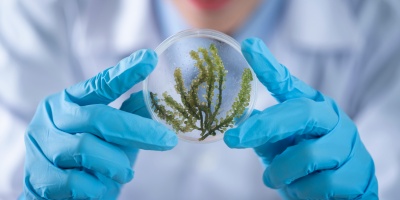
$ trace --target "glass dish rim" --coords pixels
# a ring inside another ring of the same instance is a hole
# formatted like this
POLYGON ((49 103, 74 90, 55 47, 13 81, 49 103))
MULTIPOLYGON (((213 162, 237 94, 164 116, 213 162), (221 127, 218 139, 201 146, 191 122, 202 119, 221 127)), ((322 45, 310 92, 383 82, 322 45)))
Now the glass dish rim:
MULTIPOLYGON (((214 39, 223 42, 227 44, 233 48, 246 60, 242 54, 240 45, 235 39, 230 36, 218 31, 210 29, 188 29, 179 32, 169 37, 159 44, 154 51, 156 52, 157 56, 159 56, 169 47, 179 40, 184 39, 195 37, 204 37, 214 39)), ((251 71, 254 80, 252 82, 251 98, 248 106, 245 112, 246 112, 240 119, 232 128, 236 127, 242 123, 249 118, 254 108, 256 101, 257 85, 256 76, 253 70, 247 62, 248 67, 251 71)), ((150 114, 152 119, 159 123, 164 124, 158 117, 155 113, 151 107, 151 103, 150 96, 148 90, 148 78, 151 74, 143 80, 143 95, 146 107, 150 114)), ((188 142, 199 143, 209 143, 218 141, 223 138, 209 141, 197 141, 188 139, 180 136, 181 132, 176 135, 181 139, 188 142)))

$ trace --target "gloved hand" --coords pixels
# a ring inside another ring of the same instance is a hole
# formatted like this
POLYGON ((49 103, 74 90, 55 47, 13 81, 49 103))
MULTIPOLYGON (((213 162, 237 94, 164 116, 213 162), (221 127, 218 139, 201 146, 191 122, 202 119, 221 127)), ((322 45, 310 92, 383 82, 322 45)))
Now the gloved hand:
POLYGON ((271 188, 279 189, 281 196, 285 199, 377 199, 377 181, 375 176, 373 160, 360 139, 356 126, 352 121, 337 105, 332 99, 315 90, 297 78, 290 75, 289 71, 276 60, 261 40, 257 39, 247 39, 242 44, 242 51, 246 59, 261 82, 280 103, 261 111, 257 111, 247 120, 239 126, 226 132, 224 136, 225 143, 232 148, 253 148, 266 166, 263 176, 264 183, 271 188))
MULTIPOLYGON (((107 104, 114 100, 133 86, 144 79, 154 68, 157 62, 157 55, 151 50, 141 50, 122 60, 115 66, 108 69, 88 80, 77 84, 47 98, 41 102, 27 130, 25 139, 26 147, 26 154, 24 186, 24 192, 27 199, 115 199, 118 194, 120 185, 129 182, 133 177, 133 171, 131 167, 136 157, 137 149, 156 150, 162 151, 172 149, 177 143, 177 138, 175 133, 169 130, 162 125, 153 121, 132 113, 136 113, 147 116, 143 110, 143 104, 124 104, 122 108, 131 112, 130 113, 107 106, 107 104)), ((140 101, 141 93, 131 95, 130 102, 140 101)))

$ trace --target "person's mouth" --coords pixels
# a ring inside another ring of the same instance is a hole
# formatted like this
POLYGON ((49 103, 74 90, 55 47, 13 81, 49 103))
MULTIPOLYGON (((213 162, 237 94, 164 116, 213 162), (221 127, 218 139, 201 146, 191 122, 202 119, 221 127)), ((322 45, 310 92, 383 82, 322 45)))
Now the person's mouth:
POLYGON ((229 3, 230 0, 189 0, 198 8, 204 10, 218 10, 222 8, 229 3))

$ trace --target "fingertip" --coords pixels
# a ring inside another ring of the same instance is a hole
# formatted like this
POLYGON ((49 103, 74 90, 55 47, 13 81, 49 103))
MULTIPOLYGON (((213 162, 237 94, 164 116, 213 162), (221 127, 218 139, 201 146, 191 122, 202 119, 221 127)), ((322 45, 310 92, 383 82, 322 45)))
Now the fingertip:
POLYGON ((120 61, 115 67, 110 69, 107 73, 103 74, 104 78, 101 79, 105 81, 109 88, 113 89, 109 91, 105 90, 106 94, 111 92, 117 94, 110 94, 107 96, 113 96, 112 100, 119 96, 131 88, 138 83, 142 81, 149 76, 156 66, 158 61, 157 54, 153 50, 147 49, 142 49, 133 53, 129 56, 120 61))
POLYGON ((98 172, 103 176, 106 177, 120 184, 124 184, 130 182, 134 177, 134 173, 132 169, 130 168, 122 168, 118 170, 117 174, 112 175, 108 174, 103 174, 102 172, 98 172))
POLYGON ((142 80, 145 78, 153 71, 156 66, 158 61, 158 58, 157 53, 150 49, 142 49, 132 53, 129 57, 129 63, 130 61, 129 67, 134 67, 137 73, 137 71, 139 71, 143 72, 142 77, 139 78, 142 80))
POLYGON ((270 177, 269 177, 267 169, 265 169, 263 175, 263 181, 264 185, 265 185, 270 188, 275 188, 271 182, 270 177))
POLYGON ((133 170, 129 167, 125 167, 125 168, 116 169, 118 170, 117 173, 113 174, 114 175, 104 174, 100 172, 100 174, 106 177, 111 179, 120 184, 124 184, 127 183, 133 179, 134 175, 134 174, 133 170))
POLYGON ((235 129, 232 129, 228 130, 225 134, 223 140, 224 138, 224 141, 229 148, 239 148, 240 140, 241 139, 237 136, 236 132, 238 131, 235 129))
MULTIPOLYGON (((262 40, 258 38, 248 38, 242 42, 242 47, 241 45, 242 52, 244 56, 259 78, 262 82, 266 71, 266 70, 270 71, 275 76, 284 74, 284 70, 280 64, 276 59, 268 48, 262 40)), ((267 79, 263 81, 268 81, 267 79)), ((272 78, 274 77, 269 77, 272 78)))
POLYGON ((165 151, 173 149, 178 143, 178 138, 175 132, 172 131, 161 125, 158 127, 154 133, 156 134, 154 139, 146 144, 140 149, 150 150, 161 151, 165 151))
POLYGON ((134 177, 134 171, 131 169, 129 167, 126 171, 126 175, 125 178, 124 183, 130 182, 134 177))
POLYGON ((253 51, 258 49, 262 49, 262 45, 264 46, 266 45, 263 45, 263 41, 261 39, 254 37, 251 38, 248 38, 243 41, 242 40, 241 47, 242 51, 248 52, 249 51, 253 51))
POLYGON ((252 61, 256 59, 257 58, 253 55, 256 51, 258 54, 262 54, 262 48, 260 45, 261 42, 260 39, 256 38, 249 38, 245 40, 244 40, 241 45, 241 50, 243 55, 253 69, 254 70, 252 61))
POLYGON ((247 61, 249 61, 251 66, 254 67, 252 62, 250 61, 260 61, 261 58, 265 58, 269 60, 273 65, 279 64, 268 48, 262 40, 258 38, 248 38, 242 42, 241 49, 243 54, 247 61))
POLYGON ((165 149, 163 150, 170 150, 174 148, 178 143, 178 138, 176 134, 172 131, 168 130, 166 133, 166 135, 167 135, 165 139, 166 143, 165 144, 165 149))
POLYGON ((131 54, 130 57, 133 60, 137 60, 135 59, 142 60, 146 60, 150 61, 149 63, 155 64, 154 60, 155 61, 159 60, 158 59, 157 53, 154 51, 150 49, 142 49, 137 51, 136 51, 131 54))

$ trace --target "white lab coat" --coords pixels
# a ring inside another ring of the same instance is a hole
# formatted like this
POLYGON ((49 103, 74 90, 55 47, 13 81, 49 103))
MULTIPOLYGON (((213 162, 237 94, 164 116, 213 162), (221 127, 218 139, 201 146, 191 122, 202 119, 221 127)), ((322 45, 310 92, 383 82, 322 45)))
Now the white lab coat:
MULTIPOLYGON (((32 116, 38 103, 43 97, 94 75, 136 50, 143 48, 154 48, 162 41, 150 1, 116 0, 112 1, 76 0, 63 1, 59 0, 2 0, 0 6, 0 199, 14 199, 22 192, 24 150, 23 137, 24 131, 32 116)), ((292 73, 317 89, 334 98, 356 123, 362 139, 375 161, 381 199, 396 199, 400 194, 400 147, 397 143, 400 139, 400 6, 398 0, 318 0, 287 1, 283 16, 274 28, 272 38, 266 43, 279 61, 288 67, 292 73)), ((180 141, 177 147, 167 152, 141 151, 134 168, 136 177, 123 188, 119 199, 280 199, 276 193, 262 184, 262 167, 251 149, 233 150, 226 147, 222 141, 205 145, 198 145, 180 141)), ((255 108, 262 109, 275 103, 261 85, 255 108)), ((117 106, 125 97, 112 105, 117 106)), ((139 90, 139 85, 132 90, 139 90)))

